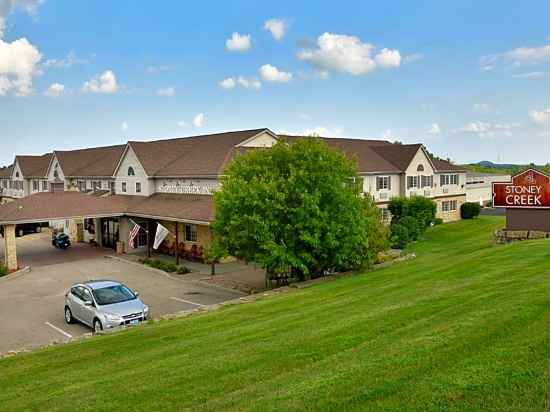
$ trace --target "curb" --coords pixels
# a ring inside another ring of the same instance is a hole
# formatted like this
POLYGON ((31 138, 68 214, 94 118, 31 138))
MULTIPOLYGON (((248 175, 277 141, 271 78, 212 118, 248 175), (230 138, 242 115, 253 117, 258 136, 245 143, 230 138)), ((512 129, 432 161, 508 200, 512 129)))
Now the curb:
POLYGON ((15 279, 20 277, 24 274, 26 273, 30 273, 32 269, 31 268, 30 266, 27 266, 23 268, 4 276, 0 277, 0 283, 3 282, 15 279))

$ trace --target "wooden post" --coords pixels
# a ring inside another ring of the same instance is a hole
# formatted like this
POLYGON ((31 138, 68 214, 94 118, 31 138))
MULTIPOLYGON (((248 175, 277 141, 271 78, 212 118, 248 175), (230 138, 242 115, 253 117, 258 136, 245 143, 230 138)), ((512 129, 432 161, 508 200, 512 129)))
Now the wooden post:
POLYGON ((176 230, 175 237, 175 249, 176 265, 179 265, 180 263, 179 250, 179 225, 177 221, 175 223, 175 232, 176 230))
POLYGON ((151 222, 148 218, 147 223, 147 254, 148 258, 151 258, 151 222))

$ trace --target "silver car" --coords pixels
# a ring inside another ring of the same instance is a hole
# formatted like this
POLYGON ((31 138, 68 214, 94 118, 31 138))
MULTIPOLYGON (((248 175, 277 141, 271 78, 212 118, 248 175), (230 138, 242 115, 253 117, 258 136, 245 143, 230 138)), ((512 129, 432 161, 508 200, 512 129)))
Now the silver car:
POLYGON ((138 298, 138 293, 133 291, 123 284, 114 281, 104 280, 96 280, 74 285, 65 295, 65 319, 68 324, 78 321, 92 328, 96 332, 120 326, 135 325, 147 320, 149 313, 149 307, 138 298))

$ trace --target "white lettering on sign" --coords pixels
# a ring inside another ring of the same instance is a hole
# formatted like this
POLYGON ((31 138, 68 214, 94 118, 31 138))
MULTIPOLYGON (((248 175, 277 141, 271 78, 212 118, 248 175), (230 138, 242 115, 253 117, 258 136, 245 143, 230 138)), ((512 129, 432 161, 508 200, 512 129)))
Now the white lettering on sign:
POLYGON ((212 195, 218 188, 217 182, 207 183, 202 183, 196 184, 192 182, 188 183, 176 182, 166 182, 159 187, 159 192, 167 193, 180 194, 212 195))
POLYGON ((512 206, 542 206, 542 186, 507 186, 505 190, 506 194, 506 204, 512 206))

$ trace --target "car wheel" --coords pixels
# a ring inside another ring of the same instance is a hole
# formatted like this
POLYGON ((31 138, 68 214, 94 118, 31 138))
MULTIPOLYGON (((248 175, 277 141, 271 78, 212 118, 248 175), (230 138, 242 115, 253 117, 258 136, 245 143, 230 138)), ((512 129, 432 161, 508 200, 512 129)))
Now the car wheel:
POLYGON ((93 328, 95 333, 98 333, 102 331, 103 329, 102 325, 100 320, 96 319, 95 319, 93 323, 93 328))
POLYGON ((74 318, 72 317, 72 313, 69 307, 67 305, 65 308, 65 319, 66 323, 70 324, 74 323, 74 318))

